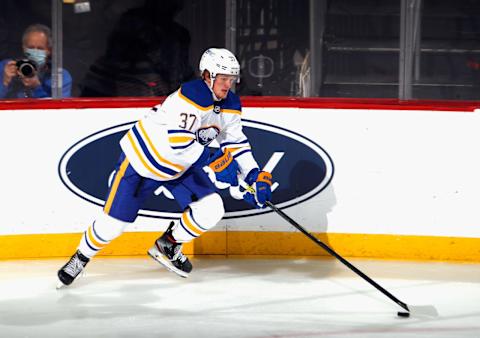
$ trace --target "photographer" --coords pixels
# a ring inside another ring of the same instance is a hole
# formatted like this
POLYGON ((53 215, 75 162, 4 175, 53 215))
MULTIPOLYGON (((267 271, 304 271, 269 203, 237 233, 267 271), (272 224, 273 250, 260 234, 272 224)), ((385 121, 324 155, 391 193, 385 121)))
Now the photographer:
MULTIPOLYGON (((47 26, 39 24, 35 24, 28 27, 23 34, 22 43, 24 57, 14 60, 8 59, 0 62, 1 77, 0 86, 0 98, 44 98, 52 96, 51 85, 52 81, 50 60, 52 44, 51 30, 47 26)), ((62 97, 70 97, 71 93, 72 79, 68 71, 63 68, 62 97)))

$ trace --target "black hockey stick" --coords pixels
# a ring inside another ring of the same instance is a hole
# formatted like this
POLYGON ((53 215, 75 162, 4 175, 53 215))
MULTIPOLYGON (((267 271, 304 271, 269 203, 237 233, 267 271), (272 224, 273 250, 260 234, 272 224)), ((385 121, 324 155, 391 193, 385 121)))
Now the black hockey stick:
MULTIPOLYGON (((388 291, 377 283, 356 267, 340 255, 327 245, 318 239, 307 231, 300 225, 286 214, 279 208, 269 201, 268 200, 265 204, 269 207, 289 223, 300 231, 310 239, 314 242, 321 247, 331 255, 336 258, 354 272, 401 307, 407 311, 407 313, 402 312, 398 312, 398 316, 409 316, 410 310, 407 304, 401 301, 388 291)), ((255 194, 255 189, 242 180, 239 180, 240 185, 250 193, 255 194)))
MULTIPOLYGON (((320 246, 331 255, 333 256, 358 275, 401 307, 408 312, 397 312, 397 315, 401 317, 408 317, 412 314, 418 316, 429 318, 438 317, 438 312, 434 306, 430 305, 408 305, 401 301, 388 291, 344 258, 337 253, 331 248, 308 232, 301 226, 272 203, 267 200, 266 205, 268 206, 279 215, 313 241, 320 246)), ((250 189, 246 189, 254 192, 254 190, 251 186, 250 189)))
POLYGON ((269 207, 284 219, 318 245, 341 262, 358 275, 401 307, 410 313, 410 310, 406 303, 401 301, 384 288, 377 283, 356 267, 340 255, 327 245, 315 237, 307 231, 300 225, 272 203, 268 200, 265 204, 269 207))
MULTIPOLYGON (((268 200, 265 204, 314 242, 321 247, 331 255, 337 259, 363 279, 408 312, 398 311, 397 315, 401 317, 408 317, 412 314, 424 317, 438 317, 438 312, 434 306, 430 305, 408 305, 401 301, 388 291, 373 280, 352 264, 337 253, 334 250, 311 234, 295 221, 287 215, 279 208, 269 201, 268 200)), ((239 178, 239 185, 246 190, 245 193, 249 192, 250 193, 255 194, 255 189, 239 178)))

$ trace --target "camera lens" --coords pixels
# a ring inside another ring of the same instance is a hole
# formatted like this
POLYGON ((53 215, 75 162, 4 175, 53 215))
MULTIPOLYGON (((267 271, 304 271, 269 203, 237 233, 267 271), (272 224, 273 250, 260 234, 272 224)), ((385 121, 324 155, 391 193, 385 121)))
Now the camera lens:
POLYGON ((33 63, 29 60, 21 60, 17 61, 16 65, 20 73, 25 77, 32 77, 34 76, 36 71, 36 67, 34 63, 33 63))

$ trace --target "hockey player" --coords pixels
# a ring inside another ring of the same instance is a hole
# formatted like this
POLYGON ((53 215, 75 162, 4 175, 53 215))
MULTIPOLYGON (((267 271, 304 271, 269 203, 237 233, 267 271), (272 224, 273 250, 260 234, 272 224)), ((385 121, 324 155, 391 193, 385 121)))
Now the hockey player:
POLYGON ((255 194, 248 193, 244 195, 245 200, 257 207, 262 207, 271 196, 271 174, 260 169, 252 154, 249 141, 242 131, 241 118, 241 104, 238 96, 229 90, 239 78, 240 66, 234 55, 226 49, 209 48, 202 55, 199 66, 202 78, 184 84, 167 98, 162 105, 155 106, 148 115, 133 126, 120 141, 122 151, 102 213, 84 233, 76 252, 58 272, 58 277, 63 285, 70 285, 95 255, 110 242, 121 234, 128 225, 135 221, 139 210, 148 196, 162 185, 171 192, 183 211, 181 218, 172 224, 147 252, 150 256, 168 269, 186 278, 192 269, 192 264, 182 252, 182 244, 193 240, 217 224, 224 215, 224 206, 213 181, 218 181, 234 186, 238 185, 238 174, 250 185, 255 187, 255 194), (212 158, 208 144, 214 140, 218 141, 220 148, 212 158))

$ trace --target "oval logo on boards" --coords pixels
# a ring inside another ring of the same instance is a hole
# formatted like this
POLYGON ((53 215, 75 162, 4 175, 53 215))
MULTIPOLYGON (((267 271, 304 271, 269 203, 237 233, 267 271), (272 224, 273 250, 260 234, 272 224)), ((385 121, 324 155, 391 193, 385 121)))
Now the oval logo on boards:
MULTIPOLYGON (((333 177, 334 167, 332 160, 325 150, 311 140, 299 134, 277 126, 248 120, 242 120, 244 132, 247 136, 252 147, 252 151, 261 169, 271 171, 273 178, 272 193, 272 202, 280 208, 286 207, 300 203, 313 197, 327 187, 333 177)), ((61 158, 58 168, 60 178, 67 188, 75 194, 85 200, 103 207, 115 165, 121 152, 119 142, 122 137, 136 121, 99 131, 82 139, 69 148, 61 158)), ((163 187, 159 187, 140 210, 139 215, 143 216, 161 218, 179 218, 182 212, 169 191, 163 187)), ((272 212, 268 209, 255 209, 243 200, 234 199, 235 193, 229 189, 219 190, 224 202, 226 211, 225 218, 232 218, 249 216, 272 212)))

